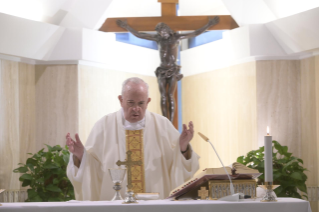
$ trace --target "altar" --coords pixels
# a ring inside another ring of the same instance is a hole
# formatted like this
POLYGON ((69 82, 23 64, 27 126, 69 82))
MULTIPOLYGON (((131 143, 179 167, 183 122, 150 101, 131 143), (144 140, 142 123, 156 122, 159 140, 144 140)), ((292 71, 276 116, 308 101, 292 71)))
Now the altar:
POLYGON ((79 212, 88 212, 86 211, 95 212, 163 212, 167 211, 182 212, 193 212, 197 211, 204 212, 250 212, 248 211, 257 212, 267 212, 271 211, 290 212, 311 212, 311 210, 309 202, 304 200, 292 198, 278 198, 278 202, 267 202, 269 203, 260 202, 260 199, 248 199, 237 202, 226 202, 222 201, 200 200, 180 201, 160 200, 139 201, 137 204, 122 204, 122 201, 80 201, 58 202, 49 202, 19 203, 3 203, 0 207, 0 211, 11 212, 79 212))

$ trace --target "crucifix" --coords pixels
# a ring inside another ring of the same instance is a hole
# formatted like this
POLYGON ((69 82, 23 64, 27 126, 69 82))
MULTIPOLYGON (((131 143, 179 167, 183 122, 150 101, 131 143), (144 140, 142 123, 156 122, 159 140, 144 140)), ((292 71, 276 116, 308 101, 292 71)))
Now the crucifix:
POLYGON ((199 196, 201 200, 205 200, 208 196, 208 189, 207 191, 205 187, 201 187, 200 191, 199 189, 198 192, 198 196, 199 196))
POLYGON ((162 114, 173 122, 174 126, 177 128, 178 123, 175 117, 177 113, 175 100, 176 96, 176 88, 177 82, 184 76, 179 73, 180 69, 180 66, 176 64, 178 47, 180 40, 194 37, 208 30, 232 29, 238 27, 238 26, 231 16, 227 15, 217 17, 211 16, 177 16, 176 11, 176 5, 179 0, 158 0, 162 5, 162 17, 145 17, 123 18, 108 18, 100 29, 100 31, 111 32, 122 32, 129 31, 137 37, 144 39, 156 41, 159 47, 160 56, 161 62, 160 66, 156 69, 155 73, 158 80, 159 88, 161 95, 161 104, 162 114), (138 32, 141 31, 154 31, 154 30, 158 31, 156 35, 138 32), (177 31, 192 31, 196 30, 191 33, 187 33, 181 34, 175 32, 177 31))
POLYGON ((116 163, 116 165, 121 166, 121 165, 125 165, 127 169, 127 181, 128 181, 127 185, 128 191, 131 191, 133 186, 132 183, 132 166, 137 165, 141 165, 142 163, 142 161, 133 161, 131 155, 132 155, 132 151, 128 150, 126 154, 127 154, 127 158, 126 161, 123 162, 119 160, 116 163))

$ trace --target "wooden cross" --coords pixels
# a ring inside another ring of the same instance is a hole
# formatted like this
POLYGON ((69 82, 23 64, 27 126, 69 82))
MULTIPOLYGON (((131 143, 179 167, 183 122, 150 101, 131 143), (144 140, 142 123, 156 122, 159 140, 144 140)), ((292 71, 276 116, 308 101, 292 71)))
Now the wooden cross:
MULTIPOLYGON (((158 23, 163 22, 167 24, 172 30, 177 31, 192 31, 200 28, 208 22, 209 18, 212 18, 216 16, 177 16, 176 11, 176 4, 178 4, 178 0, 158 0, 161 4, 161 10, 162 16, 158 17, 138 17, 108 18, 99 30, 106 32, 126 32, 126 30, 122 28, 117 25, 116 20, 126 20, 128 25, 129 25, 138 31, 155 31, 155 27, 158 23)), ((222 30, 233 29, 238 27, 237 23, 234 20, 230 15, 218 15, 220 18, 219 23, 215 25, 207 30, 222 30)))
POLYGON ((198 192, 198 196, 203 200, 205 200, 208 196, 208 190, 206 190, 206 187, 201 187, 201 188, 198 192))
POLYGON ((123 162, 119 160, 116 163, 116 165, 121 166, 121 165, 125 165, 127 169, 127 179, 128 183, 127 185, 128 191, 131 191, 132 187, 133 187, 132 182, 132 171, 131 173, 132 166, 137 165, 142 165, 142 161, 133 161, 131 157, 132 153, 133 152, 129 150, 129 151, 126 152, 127 156, 127 157, 126 161, 123 162))

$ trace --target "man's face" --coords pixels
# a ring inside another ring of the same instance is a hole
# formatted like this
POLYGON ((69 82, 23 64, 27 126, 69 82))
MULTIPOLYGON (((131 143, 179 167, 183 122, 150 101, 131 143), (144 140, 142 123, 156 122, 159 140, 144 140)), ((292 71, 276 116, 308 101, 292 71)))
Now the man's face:
POLYGON ((168 39, 170 35, 168 30, 167 29, 163 29, 159 31, 158 34, 165 39, 168 39))
POLYGON ((125 119, 131 123, 134 123, 139 121, 143 119, 145 115, 145 112, 147 108, 148 104, 151 100, 151 99, 147 97, 147 91, 145 86, 143 85, 137 85, 133 83, 130 83, 126 85, 126 90, 122 97, 120 94, 119 99, 124 112, 124 115, 125 119))

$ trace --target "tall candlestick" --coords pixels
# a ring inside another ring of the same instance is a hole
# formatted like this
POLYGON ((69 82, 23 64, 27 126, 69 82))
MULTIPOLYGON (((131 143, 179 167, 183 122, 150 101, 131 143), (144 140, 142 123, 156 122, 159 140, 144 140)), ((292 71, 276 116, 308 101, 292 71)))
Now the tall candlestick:
POLYGON ((269 128, 267 125, 267 134, 264 138, 264 152, 265 162, 264 167, 265 173, 265 182, 273 182, 273 170, 272 153, 272 136, 269 135, 269 128))

